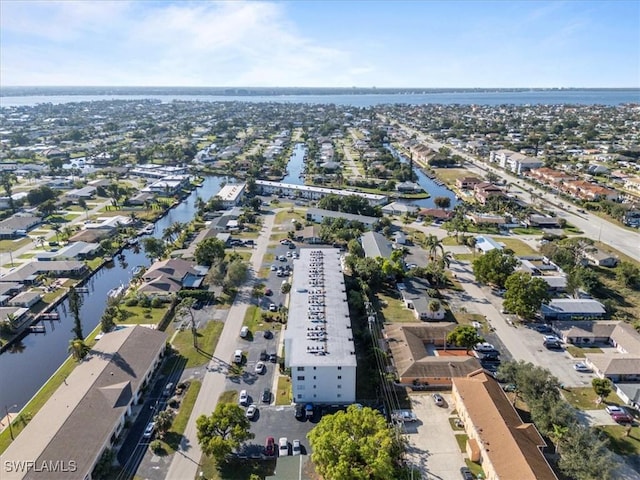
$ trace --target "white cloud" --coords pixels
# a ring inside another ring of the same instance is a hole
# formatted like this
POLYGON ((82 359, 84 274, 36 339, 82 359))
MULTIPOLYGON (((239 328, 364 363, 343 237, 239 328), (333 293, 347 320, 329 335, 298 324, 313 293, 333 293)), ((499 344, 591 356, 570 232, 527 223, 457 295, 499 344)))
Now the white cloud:
POLYGON ((353 64, 352 55, 346 50, 326 47, 300 33, 288 18, 285 4, 261 2, 187 2, 162 4, 141 2, 42 2, 10 3, 10 7, 2 9, 3 46, 1 67, 4 84, 25 85, 47 84, 132 85, 241 85, 263 86, 322 85, 333 84, 330 72, 339 72, 347 84, 355 83, 362 72, 368 71, 370 67, 353 64))

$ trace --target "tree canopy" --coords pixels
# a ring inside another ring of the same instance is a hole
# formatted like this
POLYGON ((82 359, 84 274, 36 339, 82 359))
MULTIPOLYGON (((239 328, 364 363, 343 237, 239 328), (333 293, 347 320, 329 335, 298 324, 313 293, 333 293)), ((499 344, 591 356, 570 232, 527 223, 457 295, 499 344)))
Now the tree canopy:
POLYGON ((351 405, 347 410, 331 415, 326 415, 307 436, 313 449, 312 458, 320 474, 327 480, 384 480, 396 477, 395 460, 401 449, 394 439, 393 432, 382 415, 377 411, 367 407, 361 408, 351 405))
POLYGON ((465 348, 467 352, 479 343, 483 342, 484 340, 473 326, 469 325, 457 325, 447 336, 446 341, 457 346, 465 348))
POLYGON ((213 413, 209 416, 202 415, 196 419, 197 433, 197 438, 203 452, 219 461, 223 460, 231 453, 240 446, 241 443, 254 437, 250 430, 250 422, 246 417, 244 409, 234 403, 219 403, 213 413))
POLYGON ((515 272, 507 278, 505 284, 506 290, 504 297, 503 305, 506 310, 524 318, 531 318, 540 308, 541 304, 549 301, 548 285, 541 277, 533 277, 529 272, 515 272))
POLYGON ((224 258, 225 254, 225 243, 216 238, 208 238, 197 244, 194 254, 195 260, 201 265, 209 266, 224 258))
POLYGON ((513 255, 505 253, 497 249, 493 249, 473 261, 473 271, 476 278, 479 282, 496 285, 503 288, 507 279, 514 271, 519 261, 513 255))

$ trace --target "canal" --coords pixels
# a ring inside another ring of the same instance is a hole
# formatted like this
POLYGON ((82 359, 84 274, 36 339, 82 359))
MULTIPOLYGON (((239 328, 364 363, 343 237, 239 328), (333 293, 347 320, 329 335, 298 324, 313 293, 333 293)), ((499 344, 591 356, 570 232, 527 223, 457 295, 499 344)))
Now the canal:
MULTIPOLYGON (((38 390, 69 356, 68 349, 69 342, 72 338, 73 318, 68 309, 68 303, 65 299, 55 310, 60 315, 60 320, 43 322, 45 333, 31 333, 0 356, 0 407, 7 406, 9 411, 16 411, 22 408, 38 390)), ((113 264, 104 267, 94 274, 86 285, 88 292, 82 294, 83 302, 80 312, 84 334, 88 335, 98 324, 106 306, 108 291, 123 284, 128 284, 132 277, 132 270, 139 265, 149 266, 150 262, 142 248, 135 247, 123 250, 122 255, 115 256, 113 264)), ((211 176, 206 178, 201 187, 193 191, 189 196, 157 222, 153 236, 160 238, 164 229, 175 222, 185 223, 191 221, 196 211, 195 203, 198 196, 206 201, 219 191, 222 183, 230 180, 224 177, 211 176)))
POLYGON ((287 166, 287 175, 281 180, 284 183, 299 185, 304 185, 304 178, 303 174, 304 170, 304 157, 306 153, 306 147, 301 143, 297 143, 294 147, 293 151, 287 166))

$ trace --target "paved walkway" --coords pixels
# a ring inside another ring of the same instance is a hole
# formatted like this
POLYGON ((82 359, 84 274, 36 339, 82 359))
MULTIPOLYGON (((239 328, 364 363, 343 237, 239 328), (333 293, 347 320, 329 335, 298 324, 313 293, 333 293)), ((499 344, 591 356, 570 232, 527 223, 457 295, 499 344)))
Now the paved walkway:
POLYGON ((269 240, 275 219, 275 212, 263 216, 264 220, 263 229, 256 242, 256 246, 251 258, 251 278, 239 291, 230 309, 222 332, 211 360, 208 365, 199 394, 190 417, 178 450, 174 456, 167 475, 166 480, 182 480, 195 478, 199 471, 202 452, 197 440, 197 430, 195 421, 202 414, 209 415, 215 408, 219 398, 225 388, 225 379, 243 322, 247 309, 251 304, 251 294, 256 278, 269 244, 269 240))

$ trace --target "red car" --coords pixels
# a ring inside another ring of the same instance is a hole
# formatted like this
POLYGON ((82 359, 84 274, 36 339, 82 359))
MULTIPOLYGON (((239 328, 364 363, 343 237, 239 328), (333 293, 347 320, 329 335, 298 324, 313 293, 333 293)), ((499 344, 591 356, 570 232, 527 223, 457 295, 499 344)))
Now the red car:
POLYGON ((274 456, 275 454, 275 441, 274 437, 267 437, 265 444, 265 455, 270 456, 274 456))
POLYGON ((615 413, 611 415, 611 417, 615 422, 620 423, 633 423, 633 417, 626 413, 615 413))

